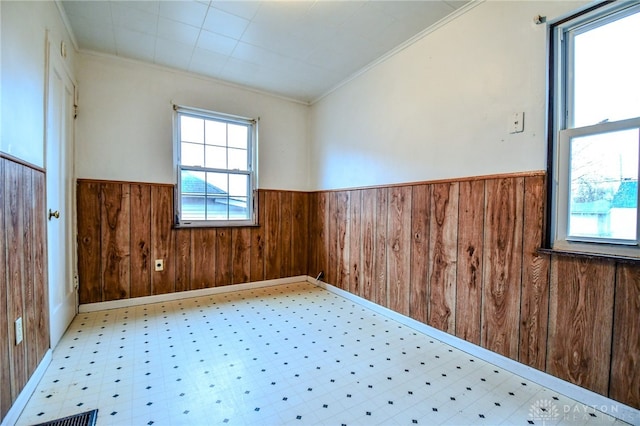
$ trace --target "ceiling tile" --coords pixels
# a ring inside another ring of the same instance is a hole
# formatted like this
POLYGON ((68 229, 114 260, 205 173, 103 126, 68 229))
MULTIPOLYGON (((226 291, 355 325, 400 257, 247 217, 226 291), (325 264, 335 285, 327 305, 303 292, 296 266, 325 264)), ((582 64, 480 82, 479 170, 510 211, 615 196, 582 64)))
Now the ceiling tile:
POLYGON ((235 0, 229 1, 221 1, 215 0, 211 2, 210 6, 215 8, 246 19, 251 20, 255 15, 260 6, 261 1, 253 1, 249 0, 245 1, 239 1, 235 0))
POLYGON ((301 38, 295 37, 285 28, 280 28, 267 25, 263 23, 252 22, 247 28, 241 39, 241 41, 273 51, 282 55, 297 58, 306 56, 309 48, 308 42, 301 38))
POLYGON ((286 58, 276 53, 263 48, 239 41, 231 57, 256 64, 261 63, 268 67, 275 63, 283 62, 286 58))
POLYGON ((203 29, 200 33, 197 43, 197 47, 209 50, 215 52, 227 55, 231 55, 238 41, 234 39, 221 35, 212 33, 203 29))
POLYGON ((375 0, 324 1, 320 0, 277 1, 269 0, 147 0, 100 0, 92 1, 60 0, 80 48, 164 65, 241 84, 306 101, 316 99, 356 72, 464 5, 466 0, 431 0, 427 1, 375 0))
POLYGON ((145 12, 128 6, 126 2, 112 2, 111 7, 112 12, 113 26, 146 34, 156 35, 157 29, 158 15, 145 12))
POLYGON ((115 33, 116 47, 116 51, 119 56, 151 62, 153 62, 155 50, 156 38, 150 35, 136 32, 124 29, 121 29, 115 33))
POLYGON ((189 1, 170 1, 161 1, 159 11, 160 16, 200 28, 202 25, 207 14, 208 6, 202 3, 189 1))
POLYGON ((74 22, 74 32, 81 49, 91 50, 104 53, 112 54, 116 54, 115 36, 114 35, 113 27, 101 24, 82 18, 77 18, 74 22))
POLYGON ((63 6, 69 18, 75 21, 77 18, 79 22, 84 22, 88 21, 100 24, 112 25, 111 10, 110 2, 104 1, 89 2, 83 1, 64 1, 63 6))
POLYGON ((242 35, 250 22, 249 20, 223 11, 223 10, 210 7, 207 14, 203 27, 205 29, 211 32, 227 36, 238 40, 242 35))
POLYGON ((367 2, 361 1, 316 1, 308 11, 306 15, 312 19, 313 21, 325 23, 327 25, 339 26, 349 19, 353 14, 363 6, 367 2))
POLYGON ((189 71, 203 75, 214 76, 218 76, 221 70, 226 63, 228 56, 200 48, 196 48, 193 53, 190 65, 189 66, 189 71))
POLYGON ((154 62, 158 64, 180 69, 186 69, 191 61, 193 51, 193 47, 188 45, 173 41, 161 39, 157 38, 156 43, 154 62))
POLYGON ((309 1, 263 1, 252 20, 253 22, 266 23, 271 26, 279 28, 285 29, 293 22, 303 18, 313 5, 313 2, 309 1))
POLYGON ((160 1, 156 0, 144 0, 142 1, 136 0, 132 1, 127 1, 126 4, 127 6, 144 12, 153 14, 158 15, 159 11, 159 7, 160 1))
POLYGON ((362 37, 366 37, 370 34, 379 31, 382 31, 394 22, 384 11, 372 6, 374 2, 370 2, 360 8, 347 20, 342 25, 343 28, 348 28, 349 31, 362 37), (372 27, 376 29, 375 32, 371 31, 372 27))
POLYGON ((230 57, 227 61, 220 72, 220 77, 240 84, 247 84, 245 85, 256 87, 255 80, 260 74, 262 66, 230 57))
POLYGON ((200 29, 183 23, 167 19, 163 17, 159 17, 158 24, 157 36, 167 40, 171 40, 193 46, 196 42, 200 33, 200 29))

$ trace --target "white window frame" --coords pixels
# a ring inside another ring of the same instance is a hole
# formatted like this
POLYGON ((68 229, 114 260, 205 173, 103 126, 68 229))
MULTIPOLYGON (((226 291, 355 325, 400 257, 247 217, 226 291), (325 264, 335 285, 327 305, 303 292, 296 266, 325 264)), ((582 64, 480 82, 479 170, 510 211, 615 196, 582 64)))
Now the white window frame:
POLYGON ((636 240, 620 240, 601 238, 568 237, 569 207, 570 167, 571 154, 570 150, 571 138, 631 129, 640 127, 640 117, 573 128, 571 84, 567 83, 572 73, 572 41, 573 34, 603 25, 639 11, 640 7, 638 3, 616 2, 600 5, 553 25, 551 29, 551 47, 550 82, 552 86, 550 93, 550 154, 552 158, 550 165, 551 198, 549 239, 552 250, 608 256, 640 258, 640 209, 637 216, 636 240))
POLYGON ((258 178, 257 169, 258 125, 260 119, 253 119, 185 106, 173 105, 173 124, 174 130, 173 140, 176 177, 177 181, 175 195, 175 227, 230 227, 257 226, 257 200, 258 178), (250 127, 248 149, 248 171, 243 171, 205 167, 183 166, 181 160, 181 150, 180 119, 182 115, 222 122, 246 125, 250 127), (232 174, 242 174, 248 176, 248 193, 247 208, 249 212, 249 218, 243 220, 233 219, 200 220, 182 219, 181 214, 182 205, 181 178, 183 169, 200 172, 212 172, 232 174))

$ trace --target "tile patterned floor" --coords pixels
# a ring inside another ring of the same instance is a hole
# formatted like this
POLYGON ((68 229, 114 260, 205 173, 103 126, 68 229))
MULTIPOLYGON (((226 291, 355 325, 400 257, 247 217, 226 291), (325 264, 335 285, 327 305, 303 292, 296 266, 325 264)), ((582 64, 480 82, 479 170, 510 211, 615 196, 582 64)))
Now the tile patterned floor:
POLYGON ((53 360, 17 424, 27 425, 99 408, 97 425, 208 425, 218 424, 281 425, 366 425, 503 424, 534 425, 622 423, 613 418, 473 357, 335 294, 305 282, 77 315, 53 355, 53 360))

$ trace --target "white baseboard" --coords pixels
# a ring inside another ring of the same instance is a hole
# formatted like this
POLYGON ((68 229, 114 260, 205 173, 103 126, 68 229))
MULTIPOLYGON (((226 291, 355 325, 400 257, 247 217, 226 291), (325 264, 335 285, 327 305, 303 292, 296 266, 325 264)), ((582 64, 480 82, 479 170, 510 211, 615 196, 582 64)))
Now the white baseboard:
POLYGON ((640 425, 640 410, 634 408, 536 369, 491 351, 396 312, 329 284, 319 281, 307 275, 306 281, 370 309, 375 312, 385 316, 424 334, 496 366, 575 400, 584 406, 584 410, 593 408, 613 417, 617 418, 633 425, 640 425))
POLYGON ((306 276, 292 277, 238 284, 209 288, 169 293, 158 295, 148 296, 104 302, 85 304, 79 305, 79 313, 83 313, 127 307, 191 298, 238 291, 243 290, 287 284, 304 281, 309 277, 306 276))
POLYGON ((0 426, 12 426, 16 424, 21 414, 46 371, 52 360, 52 350, 49 348, 33 374, 17 398, 0 424, 0 426))

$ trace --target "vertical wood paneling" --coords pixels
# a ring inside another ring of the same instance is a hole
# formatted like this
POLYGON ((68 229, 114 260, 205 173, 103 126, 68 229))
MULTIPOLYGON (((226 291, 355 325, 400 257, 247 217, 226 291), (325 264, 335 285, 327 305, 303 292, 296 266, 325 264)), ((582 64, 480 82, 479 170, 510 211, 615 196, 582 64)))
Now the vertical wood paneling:
POLYGON ((280 261, 281 265, 280 268, 279 277, 287 277, 291 276, 293 243, 292 238, 293 233, 292 208, 292 192, 282 192, 279 194, 280 198, 280 233, 278 237, 279 241, 280 261))
POLYGON ((103 293, 105 300, 115 300, 129 297, 130 285, 130 198, 129 184, 117 184, 103 183, 101 190, 102 195, 101 224, 102 258, 101 264, 102 272, 103 293))
POLYGON ((609 397, 633 407, 640 408, 640 265, 618 264, 617 271, 615 297, 612 363, 609 390, 609 397))
POLYGON ((280 218, 280 193, 273 191, 264 191, 265 198, 264 202, 265 210, 265 224, 264 222, 266 242, 265 243, 265 280, 274 279, 280 277, 282 261, 282 245, 279 240, 281 223, 280 218))
POLYGON ((518 358, 520 294, 521 289, 522 237, 523 178, 509 178, 487 180, 485 184, 486 198, 484 252, 483 253, 483 291, 482 346, 488 349, 513 359, 518 358))
MULTIPOLYGON (((10 340, 8 323, 10 323, 8 300, 8 285, 6 265, 6 256, 0 257, 0 365, 3 365, 0 369, 0 419, 4 418, 12 403, 11 386, 11 372, 9 350, 10 340)), ((5 210, 5 199, 7 178, 5 174, 5 160, 0 157, 0 212, 3 212, 0 216, 0 253, 7 253, 5 221, 7 217, 5 210)))
POLYGON ((362 252, 360 243, 362 230, 361 225, 361 201, 362 191, 356 190, 350 192, 349 201, 349 238, 347 242, 349 255, 349 280, 348 291, 357 295, 362 296, 361 279, 362 274, 360 265, 362 252))
POLYGON ((78 251, 77 256, 79 280, 79 302, 83 304, 94 303, 103 301, 102 292, 101 263, 101 221, 100 183, 87 182, 77 185, 77 203, 78 251))
POLYGON ((318 262, 318 253, 320 249, 318 242, 319 228, 319 224, 321 220, 317 213, 318 211, 318 193, 308 193, 309 213, 308 220, 309 222, 307 250, 308 255, 307 262, 307 267, 308 275, 315 277, 319 271, 318 262))
POLYGON ((485 187, 484 180, 459 182, 458 235, 457 269, 456 280, 456 326, 455 335, 472 343, 479 345, 481 341, 481 322, 483 259, 484 214, 485 198, 485 187))
POLYGON ((243 228, 234 228, 231 230, 232 248, 232 281, 234 284, 241 283, 246 283, 250 281, 250 254, 251 250, 250 246, 251 242, 251 228, 241 227, 243 228))
POLYGON ((411 252, 410 285, 410 306, 409 316, 414 319, 426 323, 428 319, 429 288, 428 284, 429 276, 429 261, 430 221, 431 185, 417 185, 412 187, 411 234, 412 239, 411 252))
POLYGON ((31 167, 0 157, 0 252, 4 253, 0 261, 0 420, 6 415, 19 394, 23 391, 27 381, 33 374, 49 346, 48 297, 46 274, 46 251, 45 186, 44 173, 31 167), (21 317, 23 321, 23 341, 15 345, 14 321, 21 317))
MULTIPOLYGON (((46 239, 47 231, 46 224, 45 189, 46 185, 45 174, 41 172, 34 172, 33 176, 34 192, 34 236, 34 277, 36 285, 35 294, 35 305, 39 312, 49 313, 47 271, 47 262, 46 239)), ((37 343, 37 352, 39 361, 43 358, 50 346, 49 325, 49 315, 45 314, 43 315, 37 315, 37 328, 35 332, 37 343)), ((0 206, 3 204, 0 200, 0 206)))
POLYGON ((388 207, 388 188, 376 188, 375 221, 375 243, 374 252, 375 256, 374 261, 374 280, 373 284, 374 292, 374 302, 388 308, 387 289, 387 229, 388 207))
POLYGON ((130 238, 131 244, 130 251, 131 255, 130 260, 130 274, 131 278, 130 297, 138 297, 151 295, 151 274, 153 262, 150 258, 151 242, 151 189, 150 185, 142 184, 130 184, 130 209, 131 213, 130 226, 130 238))
POLYGON ((611 348, 614 294, 615 264, 611 262, 564 257, 557 257, 551 263, 551 294, 547 364, 547 372, 575 384, 605 395, 608 389, 611 348))
MULTIPOLYGON (((27 380, 26 361, 26 340, 18 345, 13 344, 15 340, 15 332, 12 325, 16 319, 24 316, 24 289, 23 284, 24 274, 23 255, 6 256, 6 268, 8 292, 7 297, 7 308, 9 324, 9 352, 11 379, 11 395, 14 402, 27 380)), ((23 192, 22 175, 22 165, 8 161, 5 164, 5 202, 4 209, 6 236, 6 247, 12 250, 21 250, 23 246, 23 217, 21 213, 23 192)))
POLYGON ((320 220, 317 220, 318 227, 316 237, 317 238, 316 247, 319 249, 317 253, 317 271, 313 271, 314 275, 320 272, 324 272, 324 281, 328 281, 329 257, 330 248, 329 243, 329 220, 330 216, 329 205, 329 193, 319 193, 317 199, 317 216, 320 220))
POLYGON ((174 245, 175 243, 172 229, 174 212, 173 207, 173 188, 169 186, 152 186, 151 193, 151 220, 152 262, 156 259, 164 259, 164 271, 153 271, 151 283, 152 285, 152 294, 163 294, 175 291, 175 268, 174 259, 175 249, 174 245))
POLYGON ((191 234, 192 230, 188 228, 175 230, 175 265, 176 269, 175 274, 175 292, 191 290, 191 270, 192 266, 191 245, 191 234))
POLYGON ((429 269, 430 273, 429 282, 429 301, 428 324, 434 327, 452 334, 455 332, 456 274, 458 213, 458 201, 459 191, 457 183, 434 184, 432 188, 430 223, 430 239, 429 250, 430 258, 429 269))
MULTIPOLYGON (((144 273, 142 245, 136 245, 146 218, 132 216, 146 207, 138 192, 148 185, 151 196, 147 215, 150 229, 148 264, 166 253, 164 274, 151 271, 152 294, 230 283, 262 280, 277 277, 325 272, 325 280, 370 300, 427 323, 431 321, 427 308, 431 302, 433 322, 459 337, 601 393, 608 394, 632 406, 638 406, 638 333, 635 321, 639 312, 637 266, 615 264, 590 260, 577 267, 574 260, 537 254, 543 229, 544 196, 544 175, 400 186, 358 190, 309 193, 258 190, 258 226, 249 228, 172 229, 172 188, 165 185, 112 183, 131 186, 130 242, 132 287, 130 297, 139 281, 134 275, 144 273), (551 294, 549 288, 549 270, 553 278, 551 294), (613 285, 617 287, 614 313, 613 285), (224 271, 216 278, 217 269, 224 271)), ((78 187, 78 262, 81 304, 103 300, 100 265, 102 255, 100 212, 100 183, 81 181, 78 187)), ((10 365, 14 356, 5 340, 0 348, 10 365)), ((37 263, 38 249, 25 245, 37 263)), ((19 234, 24 238, 37 232, 35 223, 32 231, 19 234)), ((5 212, 2 223, 10 223, 10 214, 5 212)), ((7 198, 0 198, 0 205, 9 206, 7 198)), ((42 338, 48 342, 48 323, 42 338)), ((11 384, 12 377, 5 373, 4 380, 11 384)), ((21 280, 31 280, 23 270, 21 280)), ((46 293, 35 296, 46 301, 46 293)), ((20 297, 31 290, 22 288, 20 297)), ((33 220, 23 215, 23 223, 33 220)), ((0 390, 0 400, 8 398, 0 390)), ((6 197, 6 179, 2 191, 6 197)))
POLYGON ((210 288, 216 286, 216 230, 212 228, 194 228, 191 232, 191 257, 192 261, 191 266, 191 282, 190 289, 196 289, 210 288))
POLYGON ((361 282, 361 296, 368 300, 372 301, 376 301, 375 290, 375 248, 377 235, 376 230, 376 197, 377 191, 373 189, 362 190, 361 227, 362 231, 361 236, 361 282))
POLYGON ((410 288, 411 248, 411 216, 412 192, 409 186, 390 187, 389 194, 389 208, 387 230, 388 234, 387 255, 387 298, 389 308, 404 315, 409 315, 410 288))
POLYGON ((350 225, 349 221, 350 207, 350 191, 340 191, 335 194, 335 198, 336 204, 335 208, 336 242, 336 276, 334 285, 344 290, 348 290, 350 278, 349 253, 350 225))
POLYGON ((230 229, 226 228, 218 228, 216 231, 216 253, 214 259, 216 267, 215 282, 215 286, 224 286, 232 284, 232 235, 230 229))
POLYGON ((327 257, 328 261, 326 275, 326 281, 330 284, 337 286, 338 276, 338 261, 339 263, 338 253, 338 192, 332 192, 328 194, 328 206, 327 204, 329 221, 328 222, 328 252, 327 257))
POLYGON ((264 212, 265 208, 264 204, 265 200, 264 191, 258 191, 256 195, 258 199, 257 221, 259 226, 251 228, 250 261, 250 277, 251 281, 261 281, 265 279, 265 258, 264 254, 265 236, 265 217, 264 212))
POLYGON ((33 170, 26 167, 22 167, 22 176, 23 194, 20 209, 23 215, 23 247, 22 251, 24 270, 23 282, 24 312, 23 323, 24 335, 31 337, 26 344, 26 372, 28 377, 34 372, 40 359, 37 356, 37 343, 35 339, 37 335, 36 316, 40 316, 40 307, 36 307, 35 300, 34 242, 35 242, 33 226, 34 216, 34 199, 35 195, 33 189, 33 170), (38 308, 38 314, 35 313, 38 308))
POLYGON ((543 176, 526 177, 525 186, 523 230, 523 245, 521 319, 519 361, 540 370, 544 370, 546 363, 546 350, 548 311, 549 301, 549 255, 539 255, 537 251, 541 246, 544 222, 544 202, 545 180, 543 176))
POLYGON ((295 276, 306 275, 308 267, 309 243, 310 224, 309 215, 309 195, 304 193, 294 192, 292 195, 292 249, 291 251, 292 263, 290 275, 295 276))

